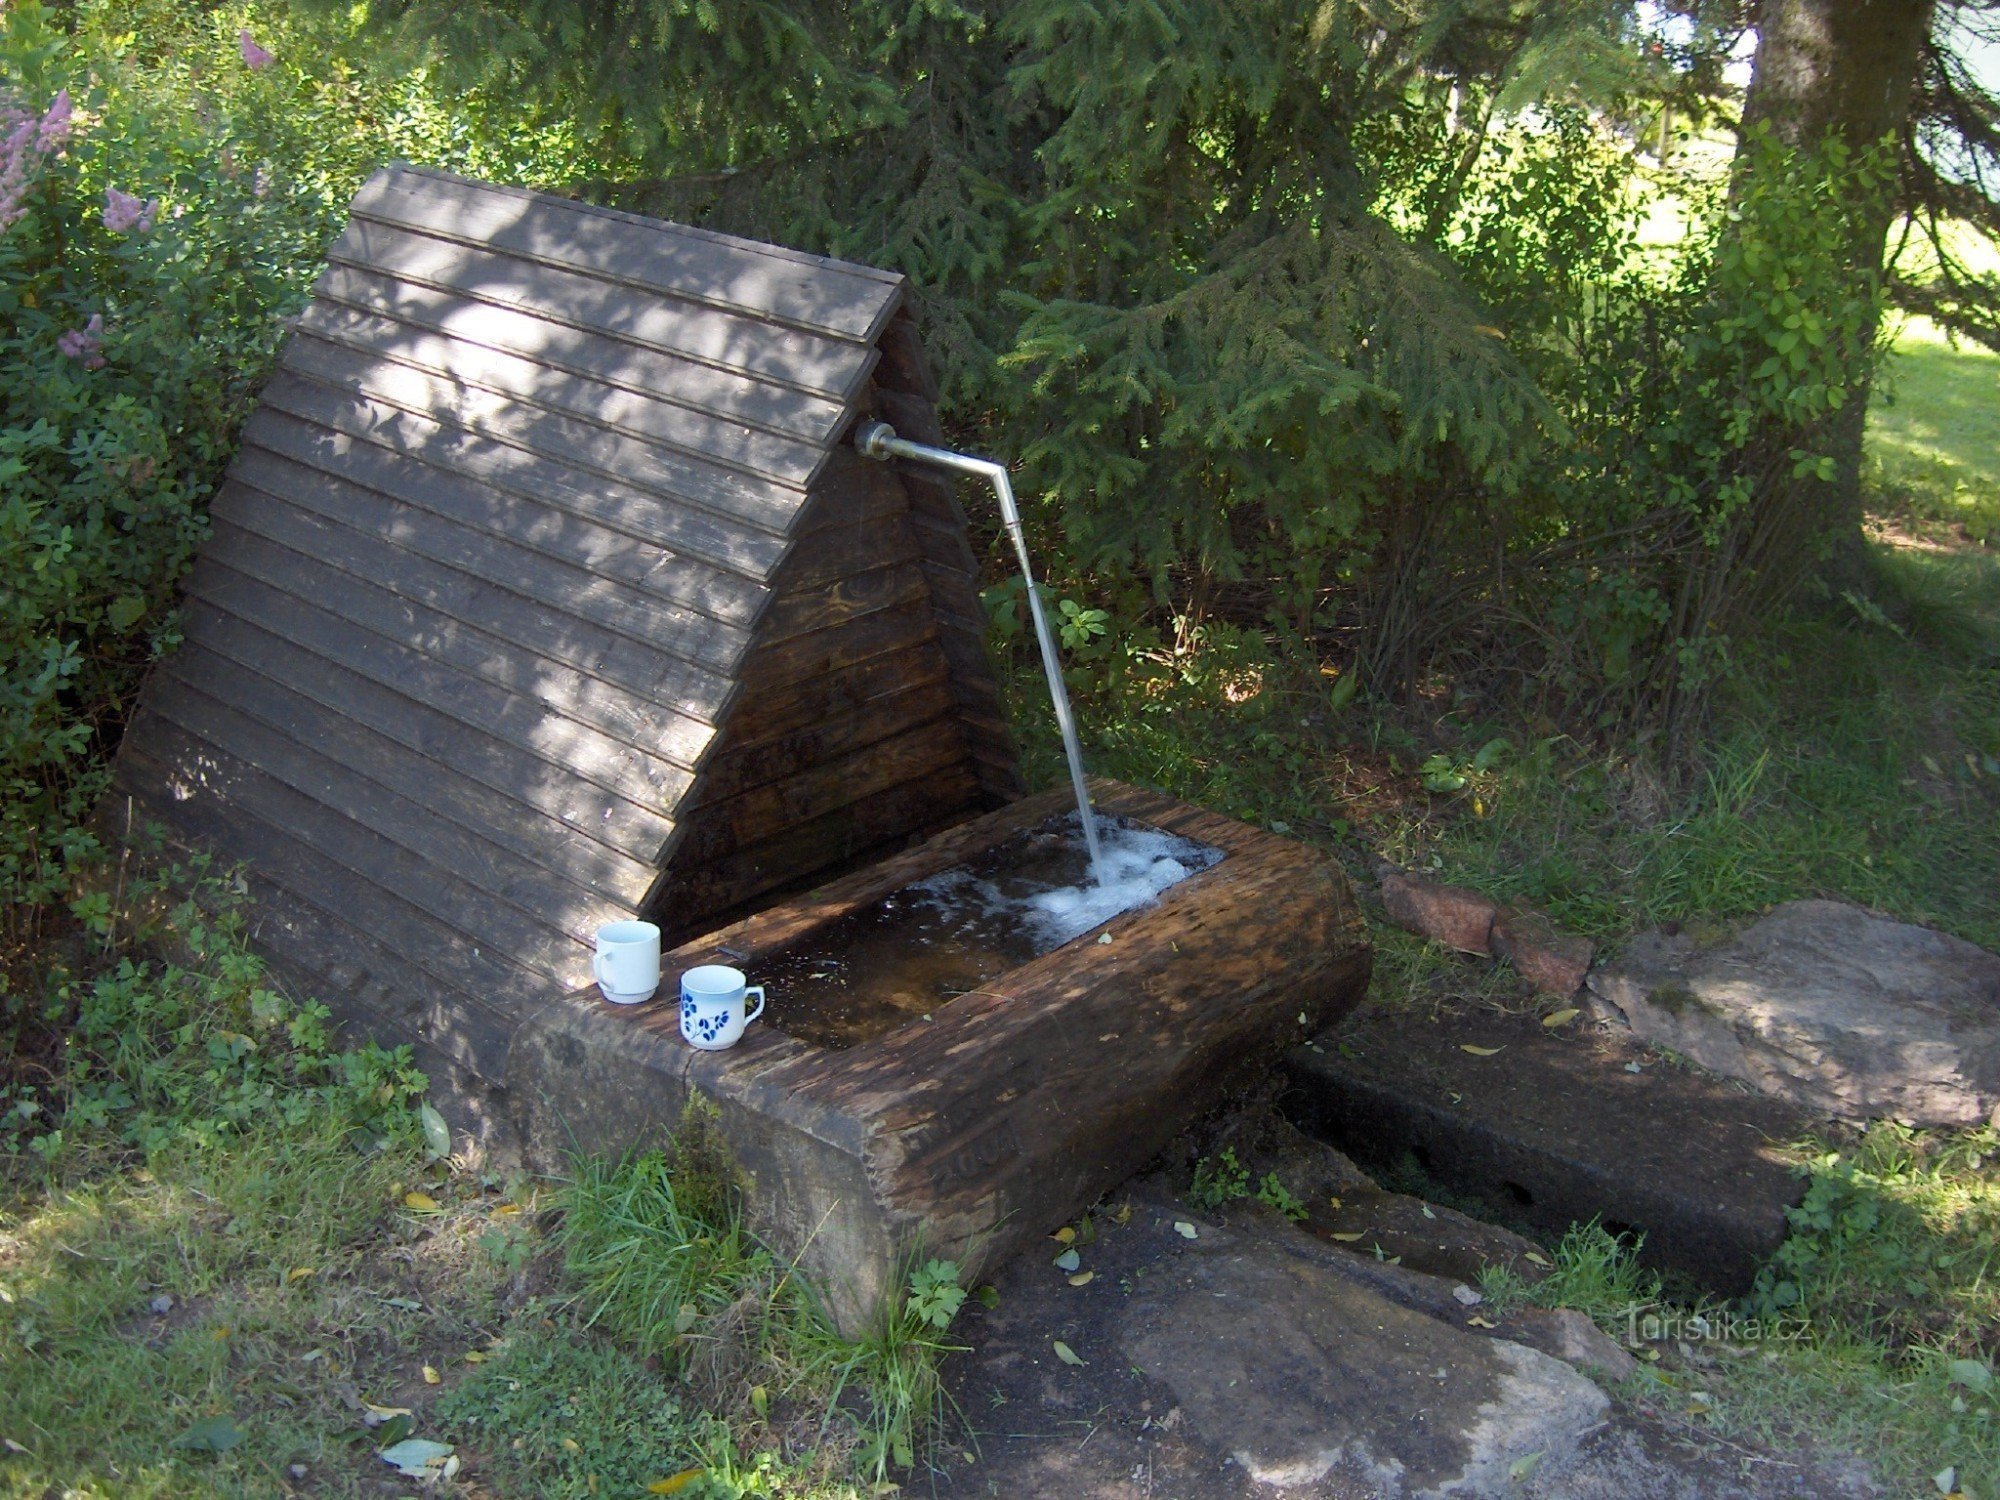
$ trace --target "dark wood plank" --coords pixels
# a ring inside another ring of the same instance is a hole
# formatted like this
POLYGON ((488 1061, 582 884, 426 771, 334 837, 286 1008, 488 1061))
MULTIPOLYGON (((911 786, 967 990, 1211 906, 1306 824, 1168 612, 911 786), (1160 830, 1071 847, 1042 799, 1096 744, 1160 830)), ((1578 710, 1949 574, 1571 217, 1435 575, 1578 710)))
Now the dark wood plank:
POLYGON ((773 689, 844 669, 887 652, 937 639, 937 626, 926 599, 919 598, 852 618, 836 626, 772 642, 753 651, 740 675, 744 681, 755 680, 773 689))
MULTIPOLYGON (((446 727, 460 756, 476 743, 490 750, 493 762, 485 771, 501 788, 476 780, 421 749, 368 728, 354 708, 357 694, 319 686, 323 694, 343 702, 339 711, 296 690, 297 682, 280 682, 188 641, 158 664, 145 690, 144 703, 176 721, 201 730, 196 704, 222 703, 296 743, 309 746, 349 770, 499 844, 546 871, 549 881, 570 881, 608 901, 634 909, 658 875, 653 865, 589 836, 603 809, 585 808, 566 779, 548 797, 537 783, 554 769, 457 726, 446 727), (536 797, 545 807, 514 800, 518 796, 536 797)), ((408 737, 422 739, 421 728, 412 736, 408 715, 399 715, 398 729, 408 737)), ((668 825, 656 825, 649 852, 664 842, 668 825)))
POLYGON ((892 515, 822 529, 799 541, 773 583, 780 598, 814 593, 850 576, 904 564, 920 564, 920 559, 905 516, 892 515))
POLYGON ((563 859, 570 839, 584 836, 647 866, 654 865, 674 826, 672 819, 578 777, 543 754, 481 730, 231 614, 191 601, 186 611, 184 654, 195 648, 205 654, 188 662, 187 673, 250 712, 278 714, 287 707, 280 692, 304 697, 326 712, 402 745, 445 770, 460 773, 482 786, 494 803, 517 801, 530 819, 547 819, 540 839, 547 860, 563 859), (209 677, 226 662, 231 675, 209 677))
POLYGON ((775 599, 758 625, 757 637, 765 650, 796 636, 817 635, 865 616, 909 604, 927 604, 930 596, 919 566, 912 561, 851 574, 820 587, 775 599))
POLYGON ((145 710, 178 732, 153 732, 146 742, 149 754, 176 763, 202 743, 257 769, 318 804, 519 911, 523 922, 543 924, 587 943, 601 924, 630 916, 633 906, 592 891, 435 812, 428 801, 406 797, 363 777, 311 745, 290 738, 216 700, 168 677, 156 683, 145 695, 145 710))
POLYGON ((382 357, 336 346, 300 333, 287 342, 277 381, 303 379, 407 411, 439 424, 468 431, 527 453, 707 508, 742 524, 780 533, 787 531, 804 499, 805 480, 793 486, 714 463, 586 421, 540 408, 382 357))
MULTIPOLYGON (((589 941, 567 936, 544 917, 529 916, 482 893, 455 870, 395 844, 335 808, 292 787, 273 773, 225 752, 211 742, 156 716, 143 730, 145 753, 170 776, 193 790, 192 800, 206 800, 234 825, 260 824, 280 840, 342 869, 383 898, 394 898, 452 937, 453 973, 459 964, 493 964, 504 960, 566 988, 586 980, 589 941)), ((268 852, 244 856, 262 865, 272 857, 268 852)), ((398 942, 398 950, 414 954, 415 948, 398 942)), ((514 977, 506 981, 518 989, 523 981, 514 977)))
POLYGON ((697 404, 704 410, 824 447, 833 441, 850 412, 846 403, 685 357, 672 350, 557 321, 571 310, 524 312, 402 280, 366 267, 332 264, 316 286, 313 312, 337 306, 375 315, 535 361, 540 365, 636 391, 697 404))
POLYGON ((732 754, 741 754, 785 736, 838 721, 866 720, 881 702, 897 695, 945 683, 948 670, 941 655, 929 642, 897 640, 886 651, 842 669, 783 684, 749 676, 744 682, 744 712, 728 716, 725 741, 732 754))
POLYGON ((943 778, 962 769, 966 751, 958 725, 941 718, 827 761, 803 766, 778 779, 684 812, 672 861, 680 868, 713 862, 738 849, 754 847, 779 837, 787 828, 811 823, 898 785, 923 777, 943 778))
POLYGON ((270 472, 278 463, 253 452, 236 464, 210 512, 221 519, 449 614, 509 634, 540 629, 536 638, 518 637, 553 656, 672 704, 699 690, 698 680, 683 681, 673 663, 686 663, 712 674, 731 674, 752 642, 751 631, 632 590, 583 568, 565 564, 382 499, 324 475, 308 483, 286 483, 288 476, 270 472))
MULTIPOLYGON (((306 598, 232 570, 210 555, 202 558, 188 584, 190 596, 347 667, 423 706, 433 707, 456 721, 514 743, 598 786, 671 817, 692 778, 686 769, 577 720, 554 713, 539 701, 489 678, 461 671, 416 646, 375 633, 334 612, 306 603, 306 598)), ((478 647, 468 634, 444 624, 440 639, 425 644, 461 647, 476 656, 478 647)), ((706 747, 706 727, 696 743, 692 730, 677 748, 691 758, 706 747)))
POLYGON ((522 1007, 548 991, 549 979, 513 963, 498 951, 481 946, 279 828, 230 804, 231 787, 218 785, 210 774, 197 768, 172 767, 130 751, 119 758, 119 784, 137 794, 143 804, 228 862, 246 861, 264 879, 373 940, 415 974, 476 999, 468 1009, 474 1015, 489 1011, 502 1026, 513 1023, 522 1007))
POLYGON ((796 889, 822 872, 900 844, 913 831, 970 809, 978 787, 970 771, 961 765, 938 776, 928 776, 887 790, 818 819, 792 827, 767 844, 738 851, 710 863, 684 867, 674 861, 646 907, 651 919, 659 923, 672 941, 680 943, 711 924, 708 919, 775 890, 796 889))
POLYGON ((798 391, 804 397, 845 402, 858 390, 877 361, 873 349, 771 324, 763 320, 673 297, 634 297, 629 289, 588 274, 516 258, 478 256, 451 240, 356 216, 329 251, 329 261, 372 270, 444 292, 562 321, 585 331, 626 340, 798 391))
MULTIPOLYGON (((879 342, 882 358, 875 375, 875 384, 879 387, 913 395, 933 409, 941 396, 922 345, 915 313, 906 301, 893 315, 885 327, 879 342)), ((935 441, 913 429, 910 435, 921 441, 935 441)))
POLYGON ((738 624, 754 619, 766 594, 765 582, 781 561, 786 545, 776 536, 750 531, 698 508, 660 503, 662 497, 541 460, 398 411, 305 382, 273 383, 245 426, 244 444, 474 527, 544 546, 632 583, 640 580, 621 573, 622 538, 634 538, 677 560, 653 571, 658 593, 738 624))
POLYGON ((684 806, 683 817, 691 816, 693 809, 733 797, 756 787, 778 783, 903 736, 925 726, 950 722, 956 702, 947 682, 937 680, 876 698, 863 711, 828 713, 809 726, 776 738, 762 735, 762 725, 752 722, 759 743, 742 747, 727 737, 704 769, 695 793, 684 806))
POLYGON ((390 167, 372 177, 355 197, 352 213, 458 239, 488 255, 498 252, 575 269, 661 295, 681 298, 850 341, 871 344, 900 301, 902 278, 875 269, 704 231, 696 231, 517 189, 506 189, 440 173, 390 167))

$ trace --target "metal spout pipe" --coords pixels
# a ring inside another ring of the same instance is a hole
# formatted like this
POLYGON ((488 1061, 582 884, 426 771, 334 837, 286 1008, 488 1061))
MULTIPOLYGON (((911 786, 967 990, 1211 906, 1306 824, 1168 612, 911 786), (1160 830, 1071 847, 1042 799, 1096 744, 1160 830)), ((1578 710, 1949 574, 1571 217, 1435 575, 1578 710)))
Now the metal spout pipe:
POLYGON ((901 438, 888 423, 873 420, 860 424, 854 435, 855 447, 866 457, 885 462, 896 457, 986 479, 996 495, 1003 523, 1015 549, 1067 759, 1094 876, 1103 877, 1098 835, 1084 778, 1080 746, 1056 648, 1034 580, 1025 534, 1007 470, 1002 463, 901 438))

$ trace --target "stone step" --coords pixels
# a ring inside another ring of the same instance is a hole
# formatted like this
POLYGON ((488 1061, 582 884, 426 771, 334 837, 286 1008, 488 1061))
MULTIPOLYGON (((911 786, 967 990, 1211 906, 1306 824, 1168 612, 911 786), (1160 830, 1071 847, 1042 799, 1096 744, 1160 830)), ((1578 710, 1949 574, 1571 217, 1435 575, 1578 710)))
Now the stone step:
POLYGON ((1781 1242, 1803 1187, 1778 1148, 1806 1133, 1810 1120, 1790 1107, 1646 1052, 1581 1018, 1552 1031, 1535 1018, 1482 1010, 1428 1016, 1367 1008, 1289 1055, 1284 1109, 1297 1123, 1380 1175, 1411 1166, 1454 1195, 1475 1200, 1497 1218, 1558 1238, 1571 1224, 1597 1219, 1612 1232, 1644 1235, 1642 1261, 1714 1293, 1740 1295, 1781 1242))

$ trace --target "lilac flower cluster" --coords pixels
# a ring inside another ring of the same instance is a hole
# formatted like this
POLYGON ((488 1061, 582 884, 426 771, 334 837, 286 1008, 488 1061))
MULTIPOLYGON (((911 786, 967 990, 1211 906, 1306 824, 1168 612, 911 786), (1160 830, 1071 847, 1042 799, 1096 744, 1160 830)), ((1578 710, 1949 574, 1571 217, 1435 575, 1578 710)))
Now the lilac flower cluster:
POLYGON ((144 233, 151 229, 159 206, 158 199, 141 199, 108 185, 105 190, 106 206, 103 213, 103 221, 107 230, 117 234, 144 233))
POLYGON ((101 314, 93 314, 83 329, 66 331, 57 337, 58 351, 68 358, 81 360, 87 369, 102 368, 106 362, 100 350, 103 332, 103 319, 101 314))
POLYGON ((5 232, 26 213, 26 193, 42 160, 63 147, 71 132, 72 105, 67 90, 60 91, 42 115, 0 102, 0 234, 5 232))

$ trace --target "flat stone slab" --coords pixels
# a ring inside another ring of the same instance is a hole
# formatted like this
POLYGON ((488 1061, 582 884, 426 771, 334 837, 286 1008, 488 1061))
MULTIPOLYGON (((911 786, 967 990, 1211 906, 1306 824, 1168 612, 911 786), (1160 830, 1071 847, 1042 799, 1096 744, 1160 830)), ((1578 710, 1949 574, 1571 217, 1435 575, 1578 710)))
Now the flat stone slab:
POLYGON ((1132 1299, 1120 1332, 1121 1351, 1136 1367, 1166 1384, 1198 1433, 1231 1455, 1250 1481, 1283 1489, 1316 1490, 1333 1478, 1364 1485, 1369 1493, 1403 1496, 1498 1492, 1528 1455, 1568 1454, 1604 1421, 1610 1402, 1601 1389, 1568 1364, 1514 1342, 1484 1339, 1396 1304, 1327 1268, 1212 1230, 1132 1299))
POLYGON ((1324 1244, 1245 1200, 1218 1214, 1188 1207, 1155 1178, 1129 1184, 1101 1207, 1078 1256, 1090 1279, 1080 1288, 1052 1260, 1062 1245, 1018 1257, 997 1275, 991 1308, 971 1301, 950 1335, 970 1347, 943 1370, 958 1415, 907 1490, 947 1497, 1058 1496, 1066 1500, 1398 1500, 1427 1493, 1529 1500, 1827 1500, 1874 1494, 1863 1466, 1709 1439, 1683 1423, 1663 1424, 1596 1382, 1518 1346, 1528 1341, 1583 1368, 1630 1363, 1579 1314, 1520 1309, 1501 1318, 1457 1300, 1455 1283, 1324 1244), (1526 1410, 1527 1390, 1544 1391, 1552 1409, 1526 1410), (1082 1363, 1060 1357, 1057 1340, 1082 1363))
POLYGON ((1858 1120, 1884 1116, 1921 1126, 2000 1125, 2000 956, 1957 938, 1840 902, 1815 900, 1783 904, 1726 942, 1704 945, 1685 935, 1651 932, 1636 937, 1618 961, 1592 974, 1587 984, 1597 1011, 1642 1038, 1824 1117, 1858 1120))
POLYGON ((1643 1260, 1721 1294, 1740 1294, 1782 1240, 1803 1188, 1777 1147, 1807 1132, 1811 1120, 1784 1104, 1749 1094, 1737 1085, 1674 1067, 1586 1022, 1550 1032, 1534 1018, 1487 1011, 1431 1016, 1367 1009, 1288 1056, 1286 1108, 1303 1128, 1330 1140, 1371 1170, 1393 1171, 1410 1159, 1429 1179, 1485 1205, 1496 1216, 1558 1238, 1571 1224, 1596 1218, 1613 1231, 1644 1233, 1643 1260))

